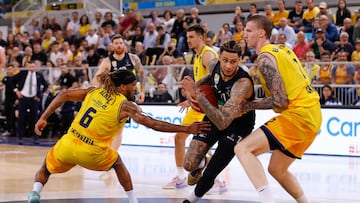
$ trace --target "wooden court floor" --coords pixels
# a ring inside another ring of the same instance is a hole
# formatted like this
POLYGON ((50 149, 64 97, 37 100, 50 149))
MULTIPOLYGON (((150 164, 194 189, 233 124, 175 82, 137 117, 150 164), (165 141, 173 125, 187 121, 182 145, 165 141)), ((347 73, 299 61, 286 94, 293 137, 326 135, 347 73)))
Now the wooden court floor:
MULTIPOLYGON (((290 169, 298 179, 313 203, 360 203, 360 158, 354 157, 321 156, 305 155, 302 160, 297 160, 290 169)), ((184 198, 193 191, 193 187, 187 187, 183 189, 171 190, 163 190, 162 186, 170 180, 175 174, 175 162, 173 156, 173 148, 126 146, 122 146, 119 151, 121 156, 132 176, 135 192, 139 198, 139 202, 148 203, 156 202, 161 203, 175 203, 182 202, 184 198)), ((101 172, 93 172, 76 166, 68 173, 52 175, 41 194, 42 203, 66 202, 81 203, 104 202, 108 203, 119 202, 127 202, 126 195, 118 183, 114 173, 103 176, 101 172)), ((0 202, 26 202, 27 193, 31 191, 35 172, 40 166, 50 146, 36 146, 9 144, 0 144, 0 202)), ((251 203, 258 202, 258 196, 239 163, 235 158, 224 171, 221 175, 227 184, 228 191, 220 195, 205 195, 201 203, 251 203)), ((270 186, 278 203, 296 202, 269 176, 270 186)), ((267 167, 269 154, 265 154, 260 157, 262 164, 267 167)))

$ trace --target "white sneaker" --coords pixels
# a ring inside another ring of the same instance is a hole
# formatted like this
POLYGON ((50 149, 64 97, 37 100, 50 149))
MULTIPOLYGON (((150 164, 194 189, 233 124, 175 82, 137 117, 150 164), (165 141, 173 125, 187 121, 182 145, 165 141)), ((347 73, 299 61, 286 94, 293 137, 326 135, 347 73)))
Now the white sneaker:
POLYGON ((164 189, 180 189, 188 186, 187 183, 187 182, 186 178, 182 179, 181 179, 177 176, 175 177, 168 183, 161 188, 164 189))
POLYGON ((227 191, 226 185, 224 181, 222 182, 217 179, 216 179, 213 186, 206 194, 210 195, 221 194, 227 191))

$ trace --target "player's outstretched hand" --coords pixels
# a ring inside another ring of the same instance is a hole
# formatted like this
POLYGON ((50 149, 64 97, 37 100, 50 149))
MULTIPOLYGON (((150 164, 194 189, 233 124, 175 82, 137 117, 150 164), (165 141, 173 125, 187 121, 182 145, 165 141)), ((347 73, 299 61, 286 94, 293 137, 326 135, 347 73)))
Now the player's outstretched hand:
POLYGON ((180 108, 179 112, 181 113, 186 110, 187 112, 188 108, 189 110, 190 104, 188 100, 186 100, 182 102, 177 105, 177 106, 181 107, 180 108))
POLYGON ((47 123, 47 121, 42 119, 39 119, 35 125, 35 129, 34 130, 37 135, 41 136, 42 134, 42 130, 46 127, 47 123))
POLYGON ((196 122, 192 123, 189 127, 189 132, 187 133, 194 134, 206 134, 206 132, 210 130, 210 127, 211 125, 209 121, 204 121, 202 122, 196 122))

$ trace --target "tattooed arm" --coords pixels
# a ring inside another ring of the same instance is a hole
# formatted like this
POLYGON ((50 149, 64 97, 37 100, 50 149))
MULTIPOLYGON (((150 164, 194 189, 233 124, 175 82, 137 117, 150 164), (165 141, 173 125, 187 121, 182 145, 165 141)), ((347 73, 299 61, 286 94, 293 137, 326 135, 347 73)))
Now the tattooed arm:
POLYGON ((144 102, 145 98, 145 75, 144 70, 139 57, 137 55, 129 53, 130 58, 133 64, 136 71, 136 73, 139 77, 141 89, 139 101, 138 99, 137 103, 139 103, 139 104, 144 102))
POLYGON ((244 113, 241 106, 246 103, 251 96, 253 92, 253 86, 251 82, 248 78, 242 78, 235 82, 231 90, 230 99, 219 109, 210 104, 210 103, 206 98, 204 94, 197 92, 197 100, 201 108, 209 118, 216 126, 219 130, 223 130, 231 124, 234 119, 240 116, 244 113))
POLYGON ((271 97, 261 99, 257 99, 253 101, 249 102, 244 105, 244 111, 247 111, 255 109, 272 109, 276 112, 280 112, 288 107, 288 100, 285 88, 279 72, 277 68, 277 63, 275 59, 272 55, 267 53, 262 53, 264 54, 259 55, 257 64, 261 73, 263 76, 267 86, 271 93, 271 97))

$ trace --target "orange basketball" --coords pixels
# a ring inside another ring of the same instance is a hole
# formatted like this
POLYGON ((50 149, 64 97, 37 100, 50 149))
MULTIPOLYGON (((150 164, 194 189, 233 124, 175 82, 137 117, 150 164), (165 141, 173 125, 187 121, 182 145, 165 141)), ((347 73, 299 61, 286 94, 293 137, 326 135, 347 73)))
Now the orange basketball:
MULTIPOLYGON (((199 91, 203 93, 207 99, 213 106, 218 107, 218 100, 213 88, 211 85, 205 84, 207 85, 201 85, 197 87, 199 91)), ((193 101, 192 104, 196 107, 200 108, 200 112, 203 113, 204 113, 202 109, 200 107, 198 103, 193 101)))

